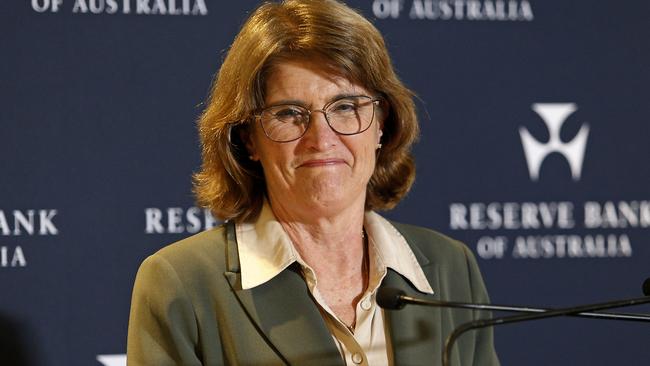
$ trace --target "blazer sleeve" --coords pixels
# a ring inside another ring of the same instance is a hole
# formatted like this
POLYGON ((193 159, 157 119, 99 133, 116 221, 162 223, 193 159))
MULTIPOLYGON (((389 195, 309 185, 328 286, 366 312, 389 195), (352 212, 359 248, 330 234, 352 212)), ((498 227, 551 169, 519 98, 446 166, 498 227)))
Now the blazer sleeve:
MULTIPOLYGON (((476 338, 474 357, 472 365, 479 366, 496 366, 500 365, 494 346, 494 339, 492 327, 476 330, 476 338)), ((463 246, 465 253, 469 275, 472 297, 472 302, 477 303, 489 303, 489 297, 476 260, 472 252, 465 246, 463 246)), ((481 319, 490 317, 490 313, 482 311, 474 311, 474 319, 481 319)))
POLYGON ((202 365, 198 348, 198 333, 197 320, 191 300, 182 282, 173 266, 161 254, 155 254, 144 260, 137 273, 133 291, 128 330, 127 353, 127 362, 128 366, 149 365, 163 366, 168 365, 202 365))

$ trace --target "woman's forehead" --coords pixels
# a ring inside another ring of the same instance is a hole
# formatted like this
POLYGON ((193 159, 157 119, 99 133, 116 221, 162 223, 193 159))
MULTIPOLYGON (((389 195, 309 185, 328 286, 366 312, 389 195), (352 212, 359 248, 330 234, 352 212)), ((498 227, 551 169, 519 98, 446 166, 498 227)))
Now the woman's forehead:
POLYGON ((316 60, 300 60, 288 60, 276 63, 271 68, 265 82, 265 103, 276 103, 280 100, 287 100, 306 101, 306 99, 318 99, 323 102, 339 98, 343 96, 366 94, 369 92, 364 87, 338 72, 335 68, 324 66, 325 64, 316 60))

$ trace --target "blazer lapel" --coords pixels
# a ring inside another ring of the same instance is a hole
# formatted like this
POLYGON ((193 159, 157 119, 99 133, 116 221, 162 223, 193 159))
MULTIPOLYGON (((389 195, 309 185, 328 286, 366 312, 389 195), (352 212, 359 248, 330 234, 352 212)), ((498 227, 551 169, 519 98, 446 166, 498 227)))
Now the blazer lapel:
POLYGON ((334 365, 344 365, 343 360, 302 276, 292 267, 285 270, 271 280, 259 286, 246 290, 241 289, 241 283, 234 230, 229 230, 227 244, 228 270, 225 274, 239 302, 262 335, 283 360, 286 364, 295 365, 311 364, 334 365))
MULTIPOLYGON (((387 320, 394 360, 394 364, 399 366, 412 365, 439 365, 441 361, 441 345, 444 340, 441 333, 441 312, 439 308, 435 308, 411 305, 407 305, 403 310, 385 310, 387 320)), ((411 296, 436 298, 433 296, 426 296, 414 289, 410 283, 395 271, 389 269, 382 286, 400 289, 411 296)), ((436 276, 426 274, 434 291, 437 287, 436 276)))

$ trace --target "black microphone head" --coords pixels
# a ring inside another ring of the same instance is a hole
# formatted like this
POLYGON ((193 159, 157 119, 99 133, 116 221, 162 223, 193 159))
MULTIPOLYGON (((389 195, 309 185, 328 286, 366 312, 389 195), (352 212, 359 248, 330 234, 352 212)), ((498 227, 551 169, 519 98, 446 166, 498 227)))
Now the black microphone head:
POLYGON ((643 286, 643 292, 645 296, 650 296, 650 278, 648 278, 644 281, 643 286))
POLYGON ((393 310, 398 310, 404 307, 405 303, 402 301, 401 296, 405 295, 405 292, 399 289, 392 288, 388 287, 380 287, 377 292, 376 300, 378 305, 383 308, 393 310))

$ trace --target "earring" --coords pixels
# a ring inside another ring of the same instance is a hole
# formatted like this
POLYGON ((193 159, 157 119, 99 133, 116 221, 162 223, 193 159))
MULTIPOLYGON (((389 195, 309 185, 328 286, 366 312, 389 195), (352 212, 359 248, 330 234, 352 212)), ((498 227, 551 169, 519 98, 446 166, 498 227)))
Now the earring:
POLYGON ((381 143, 378 143, 376 147, 376 149, 381 149, 382 145, 381 143))
POLYGON ((257 161, 257 158, 251 155, 249 155, 248 158, 253 161, 257 161))

